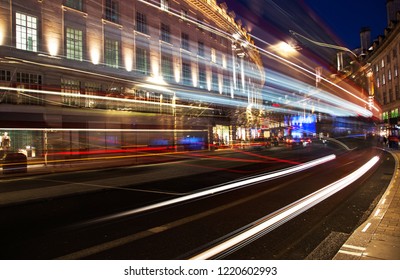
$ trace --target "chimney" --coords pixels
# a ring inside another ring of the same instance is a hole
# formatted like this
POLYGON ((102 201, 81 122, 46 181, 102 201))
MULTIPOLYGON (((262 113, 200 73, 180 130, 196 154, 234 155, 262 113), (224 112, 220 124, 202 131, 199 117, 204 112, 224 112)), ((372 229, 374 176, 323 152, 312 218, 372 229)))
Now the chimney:
POLYGON ((387 16, 388 24, 389 26, 391 21, 396 21, 397 19, 396 15, 399 10, 400 12, 400 0, 387 0, 386 2, 387 12, 387 16))
POLYGON ((368 50, 371 45, 371 29, 368 27, 362 27, 360 33, 361 49, 361 53, 364 54, 365 54, 367 50, 368 50))

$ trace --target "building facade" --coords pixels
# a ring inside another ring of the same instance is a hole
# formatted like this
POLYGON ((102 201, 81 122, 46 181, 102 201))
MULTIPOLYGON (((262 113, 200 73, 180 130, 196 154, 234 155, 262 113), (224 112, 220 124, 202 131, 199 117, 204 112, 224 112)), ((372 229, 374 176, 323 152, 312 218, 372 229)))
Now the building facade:
POLYGON ((252 108, 261 108, 262 101, 261 92, 264 81, 264 70, 259 53, 254 47, 249 34, 225 4, 219 4, 214 0, 101 0, 0 0, 0 111, 1 133, 11 137, 11 147, 15 150, 36 148, 37 155, 60 151, 74 152, 149 145, 153 143, 166 142, 173 146, 190 138, 200 139, 207 146, 215 140, 229 144, 236 136, 236 114, 252 108))
POLYGON ((399 71, 400 59, 400 14, 398 9, 395 14, 393 9, 397 8, 400 1, 392 1, 387 1, 388 15, 388 26, 384 31, 384 35, 379 36, 372 44, 372 45, 366 53, 366 61, 368 66, 366 70, 367 76, 369 80, 369 95, 380 103, 382 107, 382 119, 384 124, 381 129, 381 133, 387 136, 399 136, 400 83, 399 71))

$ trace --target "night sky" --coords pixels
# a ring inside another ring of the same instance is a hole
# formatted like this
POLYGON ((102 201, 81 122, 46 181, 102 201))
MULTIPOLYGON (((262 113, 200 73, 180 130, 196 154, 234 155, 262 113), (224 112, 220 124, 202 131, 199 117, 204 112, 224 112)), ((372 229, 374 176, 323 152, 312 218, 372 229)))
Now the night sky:
POLYGON ((386 0, 336 0, 332 1, 322 0, 303 0, 310 8, 314 10, 326 24, 343 42, 346 47, 354 49, 360 46, 359 34, 361 27, 371 27, 371 38, 372 40, 376 39, 379 35, 384 33, 384 30, 387 26, 386 0))
POLYGON ((386 4, 386 0, 334 0, 330 1, 326 0, 227 0, 218 2, 226 2, 229 10, 233 10, 236 14, 249 28, 250 34, 255 35, 260 38, 264 38, 268 41, 273 39, 280 40, 286 40, 290 38, 289 29, 301 34, 316 41, 339 45, 354 49, 360 47, 360 38, 359 34, 362 27, 370 27, 372 40, 376 39, 378 35, 383 34, 384 30, 387 26, 386 4))

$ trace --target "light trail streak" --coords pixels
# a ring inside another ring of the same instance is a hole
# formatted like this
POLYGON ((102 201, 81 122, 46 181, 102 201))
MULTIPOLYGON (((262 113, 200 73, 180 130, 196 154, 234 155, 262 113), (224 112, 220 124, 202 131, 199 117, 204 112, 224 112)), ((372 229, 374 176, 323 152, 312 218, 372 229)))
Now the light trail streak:
POLYGON ((184 202, 228 191, 235 189, 240 188, 285 176, 291 175, 330 161, 335 159, 337 157, 333 154, 292 167, 269 173, 252 177, 239 181, 235 181, 231 183, 211 188, 204 191, 200 191, 192 194, 177 198, 150 205, 127 211, 92 220, 85 223, 88 224, 102 222, 124 217, 145 212, 163 207, 170 206, 175 204, 184 202))
POLYGON ((236 247, 252 241, 271 231, 280 225, 288 221, 309 209, 315 205, 343 189, 361 177, 379 161, 379 157, 375 156, 360 168, 343 178, 309 195, 261 219, 248 229, 237 235, 191 258, 193 260, 203 260, 212 258, 236 247))

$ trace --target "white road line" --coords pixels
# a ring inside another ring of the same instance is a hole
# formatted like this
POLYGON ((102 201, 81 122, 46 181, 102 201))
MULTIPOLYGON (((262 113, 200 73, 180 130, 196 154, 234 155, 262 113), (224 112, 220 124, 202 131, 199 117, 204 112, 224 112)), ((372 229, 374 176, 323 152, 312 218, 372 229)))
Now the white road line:
POLYGON ((369 223, 366 224, 366 225, 362 230, 363 233, 366 232, 371 225, 370 221, 369 223))
POLYGON ((362 256, 362 252, 355 252, 343 250, 339 250, 338 252, 344 254, 356 256, 362 256))
POLYGON ((345 244, 341 247, 343 247, 355 250, 361 251, 365 251, 367 249, 364 247, 357 246, 346 244, 345 244))

